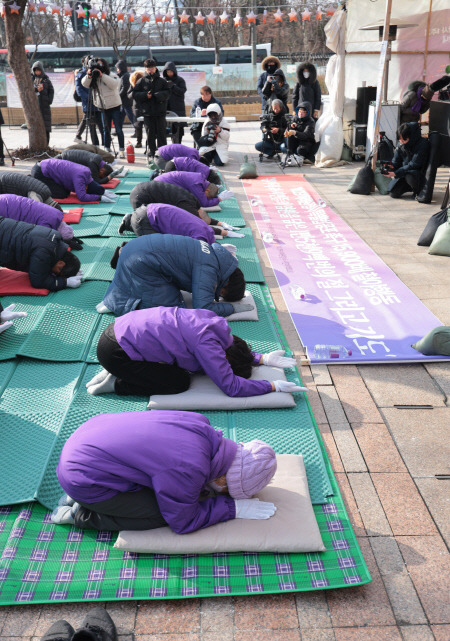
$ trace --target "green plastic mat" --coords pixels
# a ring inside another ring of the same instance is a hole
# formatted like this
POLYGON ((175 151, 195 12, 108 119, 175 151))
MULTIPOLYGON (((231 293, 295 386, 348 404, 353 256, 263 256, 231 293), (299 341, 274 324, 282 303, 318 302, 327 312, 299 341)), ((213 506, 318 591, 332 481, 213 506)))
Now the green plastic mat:
POLYGON ((95 280, 112 281, 115 271, 111 268, 110 263, 113 253, 118 243, 116 238, 85 238, 83 248, 80 254, 80 258, 85 280, 95 280))
POLYGON ((87 215, 83 212, 80 222, 76 226, 75 236, 82 238, 94 236, 101 236, 103 231, 107 226, 110 220, 110 215, 103 215, 91 216, 87 215))
POLYGON ((47 296, 7 296, 2 298, 2 305, 5 308, 14 303, 16 304, 16 311, 27 312, 27 317, 15 320, 12 326, 0 335, 0 361, 7 360, 15 357, 21 348, 29 333, 33 328, 40 317, 46 306, 53 299, 54 293, 51 293, 47 296))
POLYGON ((120 195, 117 199, 115 203, 111 208, 109 213, 116 215, 124 215, 133 211, 128 194, 124 195, 120 195))
POLYGON ((234 244, 237 249, 236 255, 238 259, 240 268, 244 274, 245 280, 249 282, 264 283, 264 277, 261 268, 251 229, 250 228, 240 229, 240 233, 244 233, 244 238, 228 238, 226 237, 221 240, 217 241, 221 244, 227 243, 234 244))
POLYGON ((238 204, 236 198, 231 198, 220 203, 221 211, 216 213, 212 213, 212 217, 219 217, 219 219, 230 224, 231 225, 245 228, 246 224, 243 218, 238 204))
POLYGON ((110 216, 110 220, 106 226, 103 230, 101 235, 104 237, 114 237, 126 239, 129 238, 133 238, 137 236, 131 231, 125 231, 120 235, 118 229, 121 222, 121 219, 115 216, 110 216))
MULTIPOLYGON (((113 203, 105 203, 101 202, 94 204, 72 205, 70 208, 83 207, 83 211, 82 218, 86 216, 98 216, 105 215, 109 214, 113 203)), ((79 224, 79 223, 74 225, 75 230, 79 224)))
POLYGON ((119 195, 125 195, 130 194, 133 188, 138 184, 148 181, 149 177, 149 171, 146 176, 140 177, 132 176, 128 175, 123 179, 121 181, 117 188, 113 191, 119 195))

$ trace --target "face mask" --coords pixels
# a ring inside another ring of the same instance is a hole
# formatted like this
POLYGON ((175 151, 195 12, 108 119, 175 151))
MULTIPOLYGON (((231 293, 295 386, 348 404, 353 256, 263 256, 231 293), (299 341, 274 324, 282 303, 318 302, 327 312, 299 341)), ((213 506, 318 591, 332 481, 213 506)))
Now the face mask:
POLYGON ((276 65, 268 65, 267 69, 268 73, 273 74, 276 70, 276 65))
POLYGON ((310 76, 310 72, 308 71, 303 71, 303 74, 304 78, 309 78, 310 76))

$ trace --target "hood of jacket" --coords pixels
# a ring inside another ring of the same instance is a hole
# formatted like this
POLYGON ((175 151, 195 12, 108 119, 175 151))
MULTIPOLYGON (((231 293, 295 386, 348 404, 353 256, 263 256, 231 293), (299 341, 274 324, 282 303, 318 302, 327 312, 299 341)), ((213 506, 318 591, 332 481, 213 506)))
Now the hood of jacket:
POLYGON ((422 81, 416 80, 417 81, 412 81, 408 86, 408 91, 412 91, 417 92, 418 89, 426 86, 426 83, 422 81))
POLYGON ((261 67, 263 71, 267 71, 267 65, 271 63, 277 64, 276 65, 278 70, 281 66, 281 62, 277 57, 273 56, 268 56, 263 59, 261 63, 261 67))
POLYGON ((36 69, 39 69, 44 77, 45 74, 46 76, 43 65, 41 61, 35 61, 32 66, 32 73, 34 74, 36 69))
POLYGON ((420 140, 422 136, 421 135, 421 125, 417 122, 412 122, 407 124, 409 125, 411 132, 410 137, 408 142, 405 146, 406 149, 412 150, 420 140))
POLYGON ((285 82, 285 76, 283 71, 280 68, 276 70, 273 75, 279 77, 281 77, 285 82))
POLYGON ((121 77, 125 74, 128 70, 127 62, 124 60, 119 60, 115 66, 116 70, 119 69, 118 76, 121 77))
POLYGON ((306 101, 299 103, 296 109, 296 112, 299 119, 301 117, 297 114, 300 108, 306 109, 307 113, 307 118, 311 117, 312 115, 312 106, 310 102, 306 101))
POLYGON ((305 62, 298 65, 296 72, 297 77, 299 84, 308 84, 312 85, 316 81, 317 77, 317 73, 316 68, 311 62, 305 62), (310 72, 309 78, 304 78, 303 73, 304 69, 310 72))
POLYGON ((163 74, 164 78, 168 79, 167 73, 167 70, 171 70, 174 74, 173 78, 177 76, 177 69, 175 63, 171 61, 168 61, 165 65, 163 70, 163 74))

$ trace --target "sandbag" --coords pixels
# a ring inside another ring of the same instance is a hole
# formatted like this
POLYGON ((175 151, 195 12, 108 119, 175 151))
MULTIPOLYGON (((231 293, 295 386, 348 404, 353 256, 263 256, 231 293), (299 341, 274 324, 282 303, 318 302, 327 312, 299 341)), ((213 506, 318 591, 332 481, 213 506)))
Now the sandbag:
POLYGON ((438 132, 431 132, 428 137, 430 148, 430 152, 428 162, 425 173, 425 180, 422 188, 416 198, 417 201, 423 203, 430 203, 432 199, 433 193, 437 170, 440 162, 440 151, 441 137, 438 132))
POLYGON ((246 154, 244 157, 244 163, 241 164, 238 178, 243 179, 254 179, 258 177, 257 171, 256 164, 252 162, 248 162, 248 157, 246 154))
POLYGON ((435 235, 428 252, 429 254, 433 255, 450 256, 450 221, 447 220, 446 222, 440 225, 436 231, 435 235))
POLYGON ((381 173, 381 169, 377 168, 374 173, 374 183, 381 195, 387 195, 389 192, 388 188, 392 178, 386 175, 381 173))
POLYGON ((428 221, 426 226, 419 239, 416 245, 423 246, 430 246, 433 241, 436 232, 439 226, 448 221, 448 207, 432 215, 428 221))
POLYGON ((371 192, 372 185, 374 182, 374 173, 372 169, 369 165, 367 165, 360 169, 355 178, 352 185, 348 189, 352 194, 369 195, 371 192))
POLYGON ((429 332, 421 339, 412 345, 413 348, 425 355, 443 355, 450 356, 450 326, 440 326, 435 328, 429 332))

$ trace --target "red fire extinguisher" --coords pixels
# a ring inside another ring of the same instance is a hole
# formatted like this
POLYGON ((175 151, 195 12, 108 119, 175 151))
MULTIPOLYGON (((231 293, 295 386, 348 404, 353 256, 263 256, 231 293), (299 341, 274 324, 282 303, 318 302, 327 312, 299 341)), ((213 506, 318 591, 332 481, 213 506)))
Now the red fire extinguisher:
POLYGON ((129 163, 133 163, 135 162, 135 158, 134 147, 130 141, 129 140, 126 148, 127 162, 129 163))

